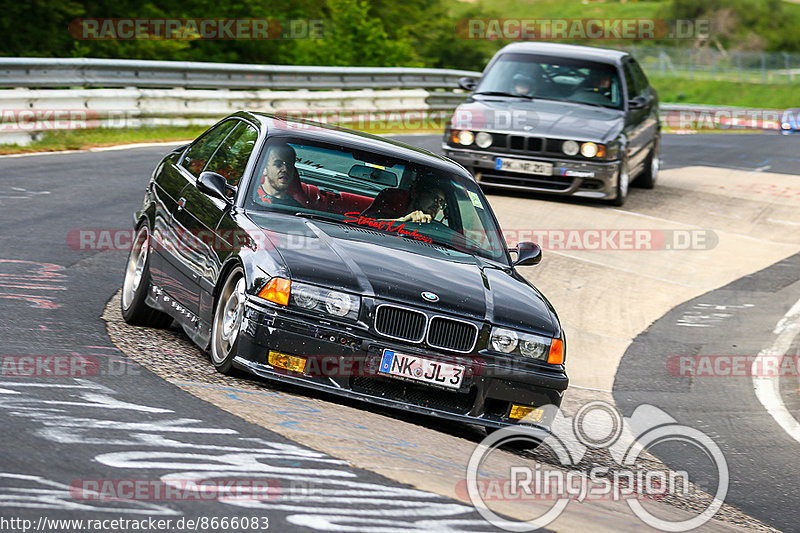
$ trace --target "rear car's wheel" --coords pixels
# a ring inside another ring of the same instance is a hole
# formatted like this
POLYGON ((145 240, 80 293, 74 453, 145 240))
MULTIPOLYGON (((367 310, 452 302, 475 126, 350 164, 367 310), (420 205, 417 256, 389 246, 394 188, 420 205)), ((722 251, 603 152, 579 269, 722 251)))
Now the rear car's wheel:
POLYGON ((140 326, 161 328, 166 327, 171 323, 172 319, 169 315, 149 307, 145 301, 151 282, 149 270, 150 248, 150 236, 146 223, 138 229, 130 251, 126 267, 122 290, 121 305, 121 312, 124 319, 127 323, 140 326))
POLYGON ((219 372, 228 374, 231 370, 233 360, 237 351, 240 328, 244 311, 245 297, 245 282, 244 273, 241 267, 237 266, 226 277, 219 294, 215 308, 212 325, 211 352, 212 363, 219 372))
POLYGON ((630 183, 630 177, 628 171, 627 161, 623 159, 620 164, 618 175, 617 183, 615 188, 616 192, 616 197, 610 201, 610 204, 618 207, 624 205, 627 196, 630 183))
POLYGON ((645 163, 645 167, 643 171, 635 181, 634 184, 639 187, 647 189, 651 189, 654 188, 658 175, 660 163, 660 141, 658 138, 654 141, 654 145, 645 163))

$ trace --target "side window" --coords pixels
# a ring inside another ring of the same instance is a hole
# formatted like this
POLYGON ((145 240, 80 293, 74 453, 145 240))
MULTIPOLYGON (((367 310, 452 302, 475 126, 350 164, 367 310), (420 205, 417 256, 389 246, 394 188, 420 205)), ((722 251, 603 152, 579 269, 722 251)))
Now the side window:
POLYGON ((220 143, 236 124, 234 120, 229 120, 207 132, 188 149, 181 160, 181 165, 197 178, 220 143))
POLYGON ((639 94, 643 94, 649 86, 649 82, 643 70, 639 64, 634 59, 631 63, 636 80, 637 85, 639 89, 639 94))
POLYGON ((259 133, 254 127, 243 122, 238 122, 235 128, 224 140, 217 151, 205 167, 204 171, 212 171, 224 176, 230 186, 238 186, 243 175, 249 158, 253 150, 259 133))
POLYGON ((636 84, 635 80, 636 76, 633 72, 631 62, 625 62, 623 66, 628 95, 628 99, 631 99, 639 95, 636 84))

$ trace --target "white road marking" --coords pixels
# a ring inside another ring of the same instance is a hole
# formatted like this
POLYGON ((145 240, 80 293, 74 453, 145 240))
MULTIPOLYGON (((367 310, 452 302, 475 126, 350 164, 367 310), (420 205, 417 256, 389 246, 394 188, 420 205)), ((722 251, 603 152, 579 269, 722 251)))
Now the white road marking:
POLYGON ((764 367, 762 360, 768 357, 780 357, 786 354, 792 345, 793 341, 800 331, 800 300, 798 300, 788 312, 780 320, 773 331, 777 336, 772 346, 761 351, 753 362, 751 369, 753 376, 753 383, 756 396, 768 412, 783 430, 796 441, 800 442, 800 424, 791 414, 786 407, 780 395, 779 386, 779 376, 760 376, 756 374, 764 367))

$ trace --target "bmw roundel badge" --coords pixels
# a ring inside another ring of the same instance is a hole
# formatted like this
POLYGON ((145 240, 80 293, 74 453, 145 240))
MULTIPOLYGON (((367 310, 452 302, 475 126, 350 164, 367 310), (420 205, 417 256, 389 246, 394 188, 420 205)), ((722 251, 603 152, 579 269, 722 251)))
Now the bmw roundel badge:
POLYGON ((421 293, 421 295, 424 299, 431 302, 435 302, 439 301, 439 296, 434 293, 429 291, 425 291, 421 293))

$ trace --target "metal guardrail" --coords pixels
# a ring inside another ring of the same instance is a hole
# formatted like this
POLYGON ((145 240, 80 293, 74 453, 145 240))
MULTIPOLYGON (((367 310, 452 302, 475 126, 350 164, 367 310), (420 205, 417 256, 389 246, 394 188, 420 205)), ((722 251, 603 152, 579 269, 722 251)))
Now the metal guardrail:
POLYGON ((419 68, 295 66, 137 60, 122 60, 79 58, 0 58, 0 88, 24 87, 29 88, 106 88, 126 87, 149 88, 235 89, 261 89, 284 90, 309 89, 386 89, 403 88, 442 89, 451 90, 457 87, 457 80, 462 77, 479 77, 482 73, 469 71, 419 68))

